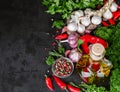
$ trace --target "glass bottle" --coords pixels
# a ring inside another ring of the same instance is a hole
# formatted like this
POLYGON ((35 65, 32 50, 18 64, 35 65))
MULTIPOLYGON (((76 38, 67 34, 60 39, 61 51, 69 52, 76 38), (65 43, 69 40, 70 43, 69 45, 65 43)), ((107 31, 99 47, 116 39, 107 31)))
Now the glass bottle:
POLYGON ((83 55, 82 57, 76 65, 77 66, 77 70, 79 70, 79 74, 80 76, 84 81, 85 82, 89 84, 96 83, 98 83, 105 79, 105 77, 108 77, 110 72, 111 67, 112 69, 112 64, 109 60, 105 59, 105 49, 103 45, 99 43, 96 43, 89 46, 90 53, 87 55, 83 55))

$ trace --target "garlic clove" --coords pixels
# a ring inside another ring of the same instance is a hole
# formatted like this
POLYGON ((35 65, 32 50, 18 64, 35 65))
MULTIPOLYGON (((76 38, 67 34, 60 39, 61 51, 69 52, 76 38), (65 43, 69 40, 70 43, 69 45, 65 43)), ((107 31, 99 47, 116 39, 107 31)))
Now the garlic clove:
POLYGON ((89 17, 84 17, 81 19, 81 23, 85 26, 88 26, 91 22, 89 17))
POLYGON ((93 9, 87 8, 86 8, 84 12, 86 16, 87 15, 90 14, 92 10, 93 9))
POLYGON ((117 11, 117 9, 118 5, 114 2, 113 2, 110 8, 111 12, 113 12, 117 11))
POLYGON ((83 34, 85 30, 85 26, 81 24, 79 24, 77 30, 78 33, 83 34))
POLYGON ((103 15, 104 18, 107 19, 107 20, 112 18, 113 16, 110 10, 109 9, 107 10, 106 11, 103 15))
POLYGON ((82 10, 79 10, 74 12, 75 14, 75 16, 80 17, 84 15, 84 14, 82 10))
POLYGON ((102 21, 101 17, 100 16, 94 15, 91 20, 92 23, 96 25, 99 25, 102 21))
POLYGON ((72 31, 72 32, 77 30, 77 24, 73 22, 72 22, 67 25, 67 29, 70 31, 72 31))

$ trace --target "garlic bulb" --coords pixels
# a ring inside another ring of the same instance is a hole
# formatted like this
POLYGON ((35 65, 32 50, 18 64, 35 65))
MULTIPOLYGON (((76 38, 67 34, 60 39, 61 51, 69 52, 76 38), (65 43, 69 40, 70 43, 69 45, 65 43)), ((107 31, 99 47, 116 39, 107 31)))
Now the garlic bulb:
POLYGON ((92 23, 96 25, 99 25, 102 21, 101 17, 100 16, 94 15, 91 20, 92 23))
POLYGON ((76 31, 77 29, 77 24, 73 22, 72 22, 67 25, 67 29, 70 31, 76 31))
POLYGON ((75 14, 75 16, 80 17, 84 15, 84 14, 82 10, 79 10, 74 12, 75 14))
POLYGON ((111 19, 113 16, 110 10, 108 8, 105 13, 103 15, 104 18, 107 19, 111 19))
POLYGON ((81 24, 79 24, 77 30, 78 33, 83 34, 85 30, 85 26, 81 24))
POLYGON ((70 51, 69 58, 74 62, 78 62, 81 57, 82 57, 82 53, 80 53, 77 49, 73 49, 70 51))
POLYGON ((113 2, 110 8, 111 12, 113 12, 117 11, 117 9, 118 5, 114 2, 113 2))
POLYGON ((91 22, 89 17, 84 17, 81 19, 81 23, 85 26, 88 26, 91 22))

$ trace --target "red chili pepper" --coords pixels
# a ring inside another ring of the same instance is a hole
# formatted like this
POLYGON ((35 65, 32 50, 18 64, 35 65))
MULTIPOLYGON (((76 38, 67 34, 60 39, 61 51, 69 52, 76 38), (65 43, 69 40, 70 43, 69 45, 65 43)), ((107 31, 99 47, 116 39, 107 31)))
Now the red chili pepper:
POLYGON ((88 44, 89 43, 85 42, 81 45, 83 50, 83 51, 88 54, 89 52, 88 44))
POLYGON ((108 20, 111 25, 115 25, 115 22, 112 18, 108 20))
POLYGON ((88 54, 89 52, 88 43, 93 43, 91 44, 100 43, 106 48, 108 47, 108 43, 104 40, 95 36, 94 36, 87 34, 85 35, 80 37, 81 41, 82 39, 84 43, 83 42, 82 47, 84 51, 84 52, 88 54))
POLYGON ((67 84, 65 83, 56 76, 54 74, 53 77, 58 86, 63 90, 65 90, 67 86, 67 84))
POLYGON ((85 72, 89 72, 86 66, 83 70, 85 72))
POLYGON ((92 66, 91 66, 94 71, 97 72, 100 68, 100 63, 95 61, 96 62, 93 62, 92 66))
POLYGON ((53 87, 52 83, 51 78, 46 75, 45 76, 46 78, 45 79, 47 87, 52 91, 54 90, 53 87))
MULTIPOLYGON (((85 77, 83 78, 84 82, 88 83, 88 77, 85 77)), ((83 70, 85 72, 89 72, 86 66, 83 70)))
POLYGON ((87 39, 88 43, 93 43, 91 44, 100 43, 106 48, 108 47, 108 43, 104 40, 98 37, 87 34, 83 36, 87 36, 85 38, 87 39))
POLYGON ((120 11, 117 11, 112 13, 113 15, 113 20, 117 20, 120 16, 120 11))
POLYGON ((110 25, 104 21, 102 21, 102 24, 107 27, 110 25))
POLYGON ((68 38, 68 34, 64 34, 66 33, 58 35, 54 38, 57 40, 62 40, 68 38))
POLYGON ((88 77, 84 77, 83 79, 85 83, 88 83, 89 79, 88 81, 88 77))
POLYGON ((67 86, 70 91, 71 92, 81 92, 80 88, 75 87, 69 84, 67 86))

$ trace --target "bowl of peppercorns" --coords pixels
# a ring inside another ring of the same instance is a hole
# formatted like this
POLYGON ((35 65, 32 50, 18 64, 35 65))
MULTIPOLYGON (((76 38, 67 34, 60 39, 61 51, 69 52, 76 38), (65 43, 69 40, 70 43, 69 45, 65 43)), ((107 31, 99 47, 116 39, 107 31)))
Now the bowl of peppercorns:
POLYGON ((54 63, 52 66, 52 70, 53 74, 60 78, 64 78, 68 77, 72 74, 74 69, 74 65, 72 61, 68 58, 64 57, 60 57, 62 58, 58 58, 54 63))

